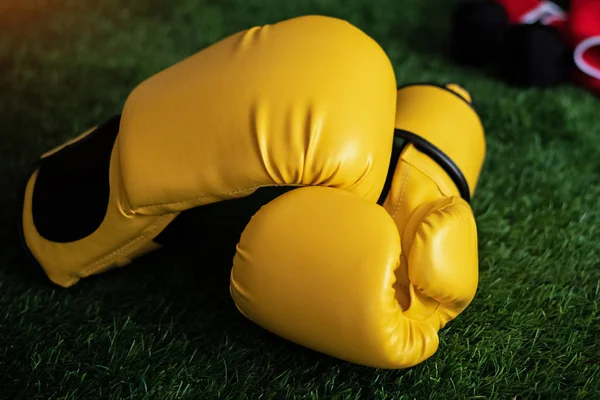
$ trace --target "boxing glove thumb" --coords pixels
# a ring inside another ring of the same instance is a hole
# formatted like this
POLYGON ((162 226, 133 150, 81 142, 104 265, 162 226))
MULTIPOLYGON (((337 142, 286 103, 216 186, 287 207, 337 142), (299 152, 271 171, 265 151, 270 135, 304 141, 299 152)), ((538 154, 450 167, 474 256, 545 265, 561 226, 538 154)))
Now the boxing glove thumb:
MULTIPOLYGON (((303 187, 284 194, 264 206, 254 215, 241 236, 233 264, 230 290, 236 305, 243 315, 274 334, 301 345, 346 361, 379 368, 400 368, 413 366, 433 355, 439 346, 435 323, 415 313, 415 318, 407 317, 396 296, 396 272, 400 264, 401 244, 399 232, 393 220, 384 208, 364 198, 343 190, 323 187, 303 187)), ((417 234, 413 246, 417 253, 423 249, 422 238, 417 234)), ((414 277, 424 289, 427 271, 414 277)), ((440 290, 436 282, 427 293, 435 297, 440 290)), ((419 262, 420 255, 415 253, 410 261, 419 262)))
MULTIPOLYGON (((427 318, 435 323, 436 329, 441 329, 450 321, 456 318, 471 302, 475 296, 478 284, 478 245, 475 219, 468 203, 460 197, 453 196, 421 205, 413 213, 406 224, 402 238, 402 251, 407 273, 405 277, 398 273, 399 283, 410 296, 410 305, 405 315, 414 318, 427 318)), ((401 266, 400 271, 405 269, 401 266)))

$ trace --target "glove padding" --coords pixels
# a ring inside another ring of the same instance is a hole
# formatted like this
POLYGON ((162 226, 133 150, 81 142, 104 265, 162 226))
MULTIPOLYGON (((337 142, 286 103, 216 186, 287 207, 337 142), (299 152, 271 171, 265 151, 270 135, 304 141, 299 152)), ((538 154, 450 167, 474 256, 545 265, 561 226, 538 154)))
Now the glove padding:
POLYGON ((454 197, 427 204, 417 210, 407 223, 402 241, 396 225, 386 209, 354 194, 330 188, 310 187, 296 189, 281 196, 262 208, 252 219, 243 233, 235 255, 231 277, 231 294, 239 310, 248 318, 268 330, 293 342, 350 362, 381 368, 403 368, 416 365, 435 353, 438 346, 438 330, 462 311, 472 301, 477 285, 477 244, 475 223, 469 207, 462 199, 454 197))
MULTIPOLYGON (((23 204, 22 230, 26 246, 54 283, 68 288, 80 279, 127 263, 162 246, 165 231, 189 216, 188 211, 229 200, 247 198, 262 188, 313 185, 330 186, 376 200, 384 184, 392 142, 391 134, 395 109, 395 79, 391 63, 379 45, 362 31, 343 20, 320 16, 305 16, 238 32, 145 80, 132 91, 125 104, 121 116, 46 155, 37 165, 28 182, 23 204)), ((201 219, 194 233, 206 226, 201 219)))
POLYGON ((347 361, 380 368, 404 368, 418 364, 436 352, 438 345, 438 330, 464 310, 474 297, 478 278, 477 235, 474 217, 467 201, 474 192, 485 154, 485 142, 482 124, 473 108, 470 94, 458 85, 413 84, 398 89, 394 144, 386 184, 378 202, 333 188, 311 187, 296 189, 270 202, 254 215, 243 233, 234 259, 231 280, 231 294, 239 310, 250 319, 274 333, 302 345, 347 361))

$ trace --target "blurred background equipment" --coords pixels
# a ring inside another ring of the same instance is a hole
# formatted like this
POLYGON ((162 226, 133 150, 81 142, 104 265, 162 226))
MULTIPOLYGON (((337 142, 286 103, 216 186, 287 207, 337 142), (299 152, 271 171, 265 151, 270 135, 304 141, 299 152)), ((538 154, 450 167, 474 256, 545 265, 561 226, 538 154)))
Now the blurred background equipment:
POLYGON ((498 75, 510 83, 522 86, 547 87, 570 81, 596 93, 600 93, 600 0, 543 1, 537 0, 471 0, 460 3, 454 10, 452 21, 452 52, 455 59, 461 64, 479 67, 492 66, 498 75))

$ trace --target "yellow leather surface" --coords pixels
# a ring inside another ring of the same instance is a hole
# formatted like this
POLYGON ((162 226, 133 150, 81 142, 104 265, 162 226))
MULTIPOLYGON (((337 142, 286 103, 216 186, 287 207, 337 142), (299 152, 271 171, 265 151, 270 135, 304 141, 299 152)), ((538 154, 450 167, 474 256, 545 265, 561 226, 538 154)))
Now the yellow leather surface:
MULTIPOLYGON (((486 147, 482 124, 478 115, 467 103, 448 90, 435 86, 424 84, 418 84, 401 88, 397 93, 396 128, 403 129, 416 134, 428 140, 449 156, 460 169, 468 182, 472 195, 476 189, 482 164, 485 157, 486 147)), ((449 89, 456 88, 457 94, 465 96, 462 88, 450 85, 449 89)))
MULTIPOLYGON (((23 206, 23 230, 27 246, 53 282, 69 287, 79 279, 129 262, 135 257, 158 248, 151 240, 173 220, 179 211, 220 200, 248 195, 259 187, 269 185, 323 185, 348 190, 375 202, 385 181, 392 142, 396 95, 394 74, 390 61, 376 42, 348 22, 328 17, 306 16, 246 30, 230 36, 148 79, 135 88, 126 101, 110 166, 110 204, 101 226, 89 237, 70 243, 54 243, 45 239, 36 231, 31 213, 32 196, 37 173, 30 178, 23 206)), ((48 155, 87 135, 90 130, 43 155, 48 155)))
MULTIPOLYGON (((394 172, 390 191, 382 207, 346 191, 319 187, 297 189, 272 201, 255 215, 242 235, 233 264, 230 290, 237 307, 248 318, 274 333, 304 346, 347 361, 380 368, 405 368, 419 364, 434 354, 439 346, 438 331, 463 311, 475 296, 478 282, 478 255, 476 223, 470 205, 460 197, 456 186, 443 169, 410 143, 404 149, 394 172)), ((399 89, 396 127, 422 136, 448 154, 454 155, 473 186, 477 180, 484 160, 484 132, 476 114, 461 98, 443 89, 421 85, 399 89), (406 90, 420 107, 414 108, 406 90)), ((451 85, 467 99, 471 96, 459 86, 451 85)))
POLYGON ((347 361, 374 367, 395 368, 411 366, 432 355, 438 347, 438 338, 433 325, 425 319, 407 318, 395 297, 395 270, 398 266, 400 253, 400 236, 393 221, 382 207, 347 191, 321 187, 298 188, 281 196, 262 208, 252 219, 240 239, 231 276, 231 294, 238 308, 246 317, 272 332, 296 343, 347 361))
POLYGON ((422 218, 416 218, 413 228, 405 231, 402 244, 408 241, 407 252, 402 251, 400 234, 385 209, 351 193, 328 188, 312 187, 297 189, 274 200, 256 214, 242 235, 233 263, 230 291, 237 307, 243 315, 273 333, 301 345, 343 360, 379 368, 405 368, 419 364, 434 354, 439 345, 438 330, 459 314, 473 299, 477 285, 477 241, 474 221, 469 207, 461 198, 453 197, 429 205, 422 218), (406 275, 402 283, 401 254, 408 259, 406 275), (403 302, 400 296, 405 296, 409 302, 403 302))
MULTIPOLYGON (((478 254, 476 221, 469 204, 459 197, 458 189, 445 171, 430 158, 409 143, 403 150, 395 170, 390 191, 383 205, 394 221, 401 235, 402 254, 399 267, 395 270, 396 282, 395 287, 398 300, 407 309, 405 315, 412 318, 426 318, 436 331, 458 316, 474 298, 478 283, 478 254)), ((442 88, 426 85, 415 85, 399 89, 395 128, 407 130, 423 137, 449 155, 460 168, 474 194, 485 157, 485 132, 476 112, 460 98, 442 88)), ((471 97, 467 91, 455 84, 446 85, 470 103, 471 97)))
POLYGON ((240 32, 213 45, 146 80, 133 91, 125 104, 119 141, 124 184, 133 212, 147 215, 178 211, 224 199, 245 196, 260 186, 289 184, 330 186, 351 191, 374 201, 378 198, 385 179, 391 150, 396 98, 395 76, 389 59, 376 42, 346 21, 322 16, 305 16, 240 32))
POLYGON ((462 198, 454 196, 422 205, 410 219, 402 236, 402 247, 407 260, 408 287, 420 295, 411 297, 411 307, 420 311, 408 310, 407 315, 416 318, 420 315, 426 315, 436 329, 441 329, 446 323, 455 318, 470 304, 476 293, 478 282, 478 253, 476 224, 470 207, 462 198), (424 297, 426 302, 422 305, 424 297))
MULTIPOLYGON (((417 84, 398 89, 398 98, 395 128, 407 130, 423 137, 449 155, 460 168, 469 183, 472 195, 475 191, 485 156, 485 133, 479 117, 473 109, 460 98, 442 88, 424 84, 417 84), (415 109, 415 103, 421 106, 420 110, 415 109)), ((408 254, 412 240, 412 233, 405 233, 408 220, 419 222, 424 216, 425 206, 433 206, 437 201, 459 195, 458 189, 445 171, 430 158, 409 143, 402 152, 394 174, 390 191, 383 205, 393 218, 402 236, 403 254, 408 254)), ((409 289, 407 260, 402 256, 401 266, 397 271, 399 290, 403 293, 399 297, 408 304, 409 289)), ((470 103, 472 97, 466 90, 455 84, 445 85, 470 103)), ((469 240, 471 230, 476 230, 476 224, 471 214, 469 224, 464 223, 464 240, 469 240)), ((471 206, 464 204, 470 210, 471 206)))

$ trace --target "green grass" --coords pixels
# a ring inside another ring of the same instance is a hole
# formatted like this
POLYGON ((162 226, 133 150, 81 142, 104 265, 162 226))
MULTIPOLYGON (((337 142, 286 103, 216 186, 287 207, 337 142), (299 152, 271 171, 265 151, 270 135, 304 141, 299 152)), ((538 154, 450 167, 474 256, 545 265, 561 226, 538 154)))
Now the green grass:
POLYGON ((600 398, 600 261, 600 135, 599 100, 577 88, 566 86, 550 90, 521 90, 507 86, 484 73, 457 67, 447 57, 449 3, 442 0, 295 0, 220 0, 62 1, 4 0, 0 6, 0 263, 0 395, 1 399, 169 399, 190 398, 427 399, 600 398), (58 289, 30 275, 30 266, 21 249, 15 224, 23 181, 33 160, 41 153, 119 111, 129 91, 144 78, 230 34, 249 27, 311 12, 346 18, 377 39, 392 59, 399 83, 425 80, 456 81, 466 86, 476 98, 488 135, 488 156, 473 204, 480 233, 480 289, 471 307, 441 333, 440 351, 427 362, 405 371, 384 371, 352 365, 306 350, 267 333, 239 316, 228 294, 228 276, 233 249, 206 245, 194 255, 164 252, 142 260, 132 266, 85 281, 69 290, 58 289))

